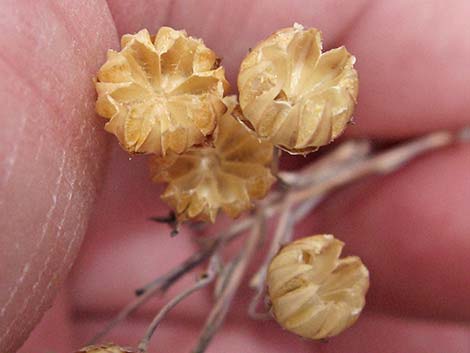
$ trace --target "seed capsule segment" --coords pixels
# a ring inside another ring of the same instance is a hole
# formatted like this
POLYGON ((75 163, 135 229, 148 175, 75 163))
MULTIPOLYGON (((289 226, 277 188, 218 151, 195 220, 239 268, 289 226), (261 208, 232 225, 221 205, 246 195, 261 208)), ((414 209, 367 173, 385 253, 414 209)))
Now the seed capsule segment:
POLYGON ((314 28, 306 29, 297 24, 290 28, 282 29, 260 43, 246 56, 241 65, 238 80, 239 97, 245 125, 254 130, 260 138, 271 141, 275 145, 292 154, 304 154, 314 151, 320 147, 329 143, 342 133, 352 116, 358 93, 358 77, 353 65, 356 59, 343 47, 322 53, 321 32, 314 28))
POLYGON ((113 344, 102 344, 100 345, 95 345, 89 346, 82 348, 75 353, 135 353, 135 351, 130 348, 126 348, 113 344))
POLYGON ((354 323, 359 316, 365 304, 365 296, 369 286, 369 273, 367 269, 358 257, 354 256, 339 258, 344 244, 330 235, 316 235, 297 240, 282 248, 270 264, 267 277, 268 291, 274 317, 281 326, 294 333, 307 338, 318 339, 335 336, 354 323))

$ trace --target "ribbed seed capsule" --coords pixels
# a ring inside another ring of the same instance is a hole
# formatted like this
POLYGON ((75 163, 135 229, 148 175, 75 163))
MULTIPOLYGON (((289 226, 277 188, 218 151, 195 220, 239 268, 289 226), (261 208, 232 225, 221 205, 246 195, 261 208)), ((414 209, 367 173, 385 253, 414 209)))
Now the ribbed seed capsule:
POLYGON ((178 220, 182 221, 189 220, 214 221, 220 209, 232 217, 236 217, 242 212, 250 208, 254 200, 263 198, 269 190, 275 179, 271 174, 270 167, 273 155, 273 145, 264 141, 260 143, 256 137, 236 121, 231 115, 232 111, 236 105, 236 98, 233 96, 223 99, 229 110, 219 119, 217 128, 214 135, 214 147, 193 148, 180 155, 172 153, 164 157, 154 157, 151 162, 151 172, 154 181, 169 183, 161 198, 175 210, 178 220))
POLYGON ((177 31, 167 27, 161 27, 156 36, 150 36, 148 30, 142 30, 136 34, 123 36, 121 42, 121 52, 108 51, 108 58, 97 74, 96 85, 98 96, 96 107, 98 114, 110 120, 105 127, 107 131, 116 135, 123 148, 132 153, 152 153, 163 156, 169 150, 180 154, 194 145, 202 144, 208 135, 212 134, 215 129, 217 118, 227 110, 222 101, 223 94, 229 88, 223 67, 218 66, 219 60, 213 51, 207 48, 201 40, 190 37, 183 31, 177 31))
POLYGON ((292 154, 307 154, 330 142, 341 134, 352 116, 358 92, 358 78, 353 66, 355 58, 343 47, 322 53, 321 32, 315 29, 305 29, 297 24, 290 28, 282 29, 257 45, 246 57, 241 64, 238 80, 240 105, 245 118, 244 123, 256 132, 260 138, 269 140, 274 144, 292 154))
POLYGON ((337 335, 356 321, 365 305, 365 296, 369 286, 369 272, 358 257, 352 256, 339 259, 344 243, 336 239, 331 235, 316 235, 297 240, 282 248, 269 265, 267 280, 269 297, 272 305, 272 312, 277 322, 286 329, 305 338, 320 339, 337 335))
POLYGON ((130 348, 124 348, 117 345, 111 344, 103 344, 101 345, 94 345, 85 347, 77 351, 76 353, 135 353, 135 351, 130 348))

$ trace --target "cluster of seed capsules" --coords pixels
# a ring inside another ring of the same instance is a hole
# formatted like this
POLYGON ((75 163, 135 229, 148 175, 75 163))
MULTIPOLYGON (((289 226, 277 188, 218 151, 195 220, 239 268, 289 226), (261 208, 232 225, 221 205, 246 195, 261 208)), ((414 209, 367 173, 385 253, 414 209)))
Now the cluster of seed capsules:
MULTIPOLYGON (((98 114, 108 119, 105 129, 117 137, 121 145, 128 153, 151 154, 151 174, 154 181, 168 184, 161 197, 174 211, 179 222, 190 220, 214 222, 220 210, 234 218, 252 207, 255 201, 264 198, 275 181, 271 168, 275 147, 291 154, 307 154, 332 141, 340 135, 351 120, 358 93, 358 77, 354 66, 355 58, 343 47, 322 52, 321 31, 296 24, 292 27, 279 30, 253 48, 242 61, 238 76, 238 96, 228 95, 230 87, 217 55, 200 40, 189 36, 185 32, 162 26, 155 36, 145 30, 122 37, 120 52, 110 50, 106 61, 94 79, 98 96, 96 107, 98 114)), ((301 239, 283 248, 272 262, 268 272, 268 288, 274 315, 282 326, 303 337, 322 338, 335 335, 355 321, 362 309, 369 282, 368 271, 358 257, 339 258, 343 243, 328 235, 320 235, 301 239)), ((116 347, 105 350, 91 346, 87 352, 120 352, 116 347)))
POLYGON ((352 116, 358 90, 358 76, 353 66, 355 58, 343 47, 322 53, 321 33, 317 30, 296 25, 277 32, 257 45, 241 63, 238 79, 239 103, 236 96, 226 96, 230 88, 217 55, 200 40, 189 36, 184 32, 163 26, 154 37, 146 30, 122 38, 120 52, 109 50, 107 60, 97 73, 96 86, 98 94, 96 109, 99 114, 108 119, 105 129, 117 136, 122 147, 129 152, 152 154, 152 173, 154 181, 167 183, 168 187, 162 197, 175 211, 179 220, 191 220, 214 221, 220 209, 234 218, 252 206, 254 200, 264 197, 275 180, 270 171, 274 145, 292 154, 307 154, 330 142, 342 133, 352 116))

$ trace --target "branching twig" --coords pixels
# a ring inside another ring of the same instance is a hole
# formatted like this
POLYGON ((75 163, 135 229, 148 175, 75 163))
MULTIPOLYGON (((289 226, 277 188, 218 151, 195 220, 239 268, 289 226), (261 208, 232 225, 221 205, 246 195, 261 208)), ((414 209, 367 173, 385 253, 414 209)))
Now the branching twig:
POLYGON ((173 283, 183 275, 187 273, 207 259, 216 250, 216 243, 211 247, 195 253, 186 260, 183 263, 166 274, 156 279, 156 280, 142 288, 136 290, 137 297, 135 298, 127 305, 111 320, 107 324, 102 330, 89 341, 89 344, 93 344, 101 340, 105 336, 118 324, 126 319, 130 315, 135 312, 138 308, 144 304, 155 295, 167 289, 173 283))
MULTIPOLYGON (((93 341, 100 339, 115 326, 156 294, 167 289, 180 278, 213 255, 227 243, 231 241, 251 227, 254 229, 246 240, 243 248, 235 259, 230 262, 225 272, 220 275, 216 291, 216 303, 207 320, 197 345, 192 353, 202 353, 222 323, 228 311, 229 306, 242 279, 249 261, 263 235, 263 221, 281 212, 279 223, 268 253, 252 283, 257 292, 250 306, 250 313, 259 316, 256 310, 264 292, 266 272, 270 259, 278 250, 284 241, 289 240, 291 232, 296 223, 302 220, 330 191, 367 175, 391 173, 412 159, 429 151, 452 144, 457 141, 470 141, 470 128, 465 128, 455 133, 449 132, 438 132, 427 135, 375 155, 370 156, 370 143, 361 141, 347 142, 318 161, 296 173, 278 172, 284 187, 273 192, 256 206, 256 213, 234 223, 227 231, 217 235, 204 244, 202 248, 174 269, 138 290, 138 297, 124 308, 93 341)), ((213 275, 202 279, 193 286, 169 302, 156 317, 149 328, 140 349, 144 351, 152 333, 166 313, 184 298, 213 280, 213 275)))
MULTIPOLYGON (((320 195, 304 202, 294 211, 293 208, 294 204, 287 193, 284 202, 280 205, 281 213, 280 218, 269 250, 262 264, 250 281, 250 287, 256 291, 250 303, 248 310, 250 317, 260 320, 270 318, 269 313, 265 312, 259 313, 257 310, 263 297, 268 265, 273 256, 278 252, 283 243, 289 242, 291 240, 293 229, 298 221, 302 220, 321 200, 323 195, 320 195)), ((332 152, 314 163, 306 167, 299 173, 281 173, 283 180, 293 188, 305 187, 311 184, 316 183, 333 178, 338 171, 346 168, 353 163, 358 163, 366 158, 370 150, 370 144, 365 141, 350 141, 341 145, 332 152)))
POLYGON ((156 286, 162 291, 166 290, 183 275, 197 266, 207 259, 208 257, 224 243, 232 241, 235 237, 239 235, 250 227, 252 223, 252 219, 248 219, 235 223, 226 231, 215 236, 213 240, 202 249, 192 255, 182 263, 166 274, 156 279, 150 283, 136 290, 136 294, 139 295, 146 291, 155 287, 156 286))
POLYGON ((219 267, 217 257, 216 255, 213 255, 209 264, 207 270, 197 281, 194 285, 188 288, 176 296, 165 305, 156 316, 152 322, 149 326, 144 336, 141 340, 138 346, 138 351, 141 353, 146 353, 148 348, 149 343, 151 338, 159 324, 170 310, 172 309, 179 303, 194 292, 199 290, 206 286, 213 281, 216 276, 219 267))
POLYGON ((219 274, 216 282, 214 288, 214 296, 217 300, 220 297, 227 285, 228 281, 232 275, 233 274, 233 270, 235 269, 238 262, 238 257, 234 259, 233 259, 227 263, 219 274))
POLYGON ((271 245, 263 263, 260 268, 252 278, 250 281, 250 287, 256 290, 256 294, 250 304, 248 309, 250 316, 256 319, 262 319, 266 315, 257 313, 257 307, 264 291, 264 286, 267 268, 270 260, 278 251, 282 243, 290 239, 293 231, 294 224, 292 215, 292 211, 293 206, 288 196, 287 196, 281 207, 282 210, 280 216, 273 239, 271 241, 271 245))
POLYGON ((340 145, 327 155, 312 163, 303 168, 300 172, 289 172, 285 171, 279 173, 280 177, 291 187, 296 188, 301 188, 313 183, 319 182, 324 179, 332 177, 338 169, 341 169, 365 159, 369 155, 371 148, 369 141, 359 140, 357 141, 347 141, 340 145))
POLYGON ((136 290, 137 299, 136 297, 122 309, 114 318, 109 321, 105 327, 88 342, 88 344, 93 344, 99 341, 104 337, 117 325, 124 320, 155 295, 160 292, 165 291, 174 283, 184 275, 199 265, 207 259, 224 243, 231 241, 247 229, 252 225, 252 219, 248 218, 235 223, 225 232, 217 235, 211 244, 195 253, 189 257, 179 265, 164 275, 159 277, 155 280, 141 288, 136 290))
POLYGON ((200 353, 204 352, 214 335, 221 325, 228 311, 231 302, 241 282, 248 264, 253 255, 262 236, 262 231, 264 228, 264 216, 261 211, 257 211, 256 220, 253 230, 245 242, 244 246, 238 256, 230 277, 227 280, 227 282, 215 305, 211 311, 200 336, 197 344, 191 353, 200 353))
POLYGON ((389 151, 384 152, 357 163, 348 168, 340 170, 335 176, 320 183, 314 184, 303 189, 291 191, 291 196, 294 202, 299 202, 303 200, 325 194, 338 187, 365 176, 373 174, 384 174, 392 172, 400 167, 412 159, 426 152, 449 145, 455 141, 455 135, 450 132, 437 132, 425 136, 404 144, 389 151))
POLYGON ((92 345, 100 341, 116 326, 123 321, 140 307, 144 304, 158 291, 159 287, 157 286, 149 288, 146 292, 139 296, 135 298, 130 302, 112 319, 107 323, 105 327, 94 336, 90 340, 86 345, 92 345))

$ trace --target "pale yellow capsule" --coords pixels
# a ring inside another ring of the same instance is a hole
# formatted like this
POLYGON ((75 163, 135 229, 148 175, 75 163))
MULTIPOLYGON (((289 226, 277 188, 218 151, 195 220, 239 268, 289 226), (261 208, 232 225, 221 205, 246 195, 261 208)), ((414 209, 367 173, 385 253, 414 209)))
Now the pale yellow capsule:
POLYGON ((365 296, 369 286, 369 273, 367 269, 358 257, 354 255, 339 259, 344 243, 336 239, 331 235, 316 235, 297 240, 283 247, 277 255, 273 258, 268 270, 267 281, 269 297, 271 302, 273 315, 278 323, 287 330, 306 338, 319 339, 335 336, 353 324, 359 316, 365 304, 365 296))
POLYGON ((121 52, 108 51, 108 59, 98 72, 95 84, 98 95, 96 106, 98 114, 110 120, 105 127, 107 131, 116 135, 122 147, 130 153, 149 153, 164 155, 168 151, 180 153, 195 145, 204 143, 206 136, 211 135, 215 129, 217 118, 225 112, 226 108, 222 101, 223 95, 229 88, 223 67, 219 67, 219 60, 213 51, 207 48, 201 40, 190 37, 183 31, 177 31, 168 27, 161 27, 156 36, 151 36, 146 29, 132 35, 123 35, 121 42, 121 52))
POLYGON ((85 347, 77 351, 76 353, 135 353, 135 351, 130 348, 126 348, 113 344, 103 344, 99 345, 94 345, 85 347))
POLYGON ((244 123, 256 132, 259 137, 270 141, 277 146, 292 154, 305 154, 313 151, 337 138, 343 131, 352 116, 358 93, 358 77, 353 65, 356 59, 343 47, 322 53, 321 32, 314 28, 306 29, 297 24, 292 27, 280 30, 261 42, 246 56, 241 65, 238 80, 240 105, 245 118, 244 123))
POLYGON ((213 147, 193 148, 182 154, 169 153, 166 157, 156 157, 151 160, 151 173, 154 181, 168 183, 168 186, 162 195, 162 199, 174 209, 179 221, 192 220, 210 221, 214 222, 219 211, 222 210, 231 217, 236 217, 242 212, 252 207, 253 201, 264 197, 275 180, 271 173, 270 166, 273 155, 273 145, 266 142, 259 142, 256 137, 233 118, 231 114, 237 103, 235 96, 224 98, 225 103, 228 107, 228 111, 219 119, 217 128, 214 135, 213 147))

